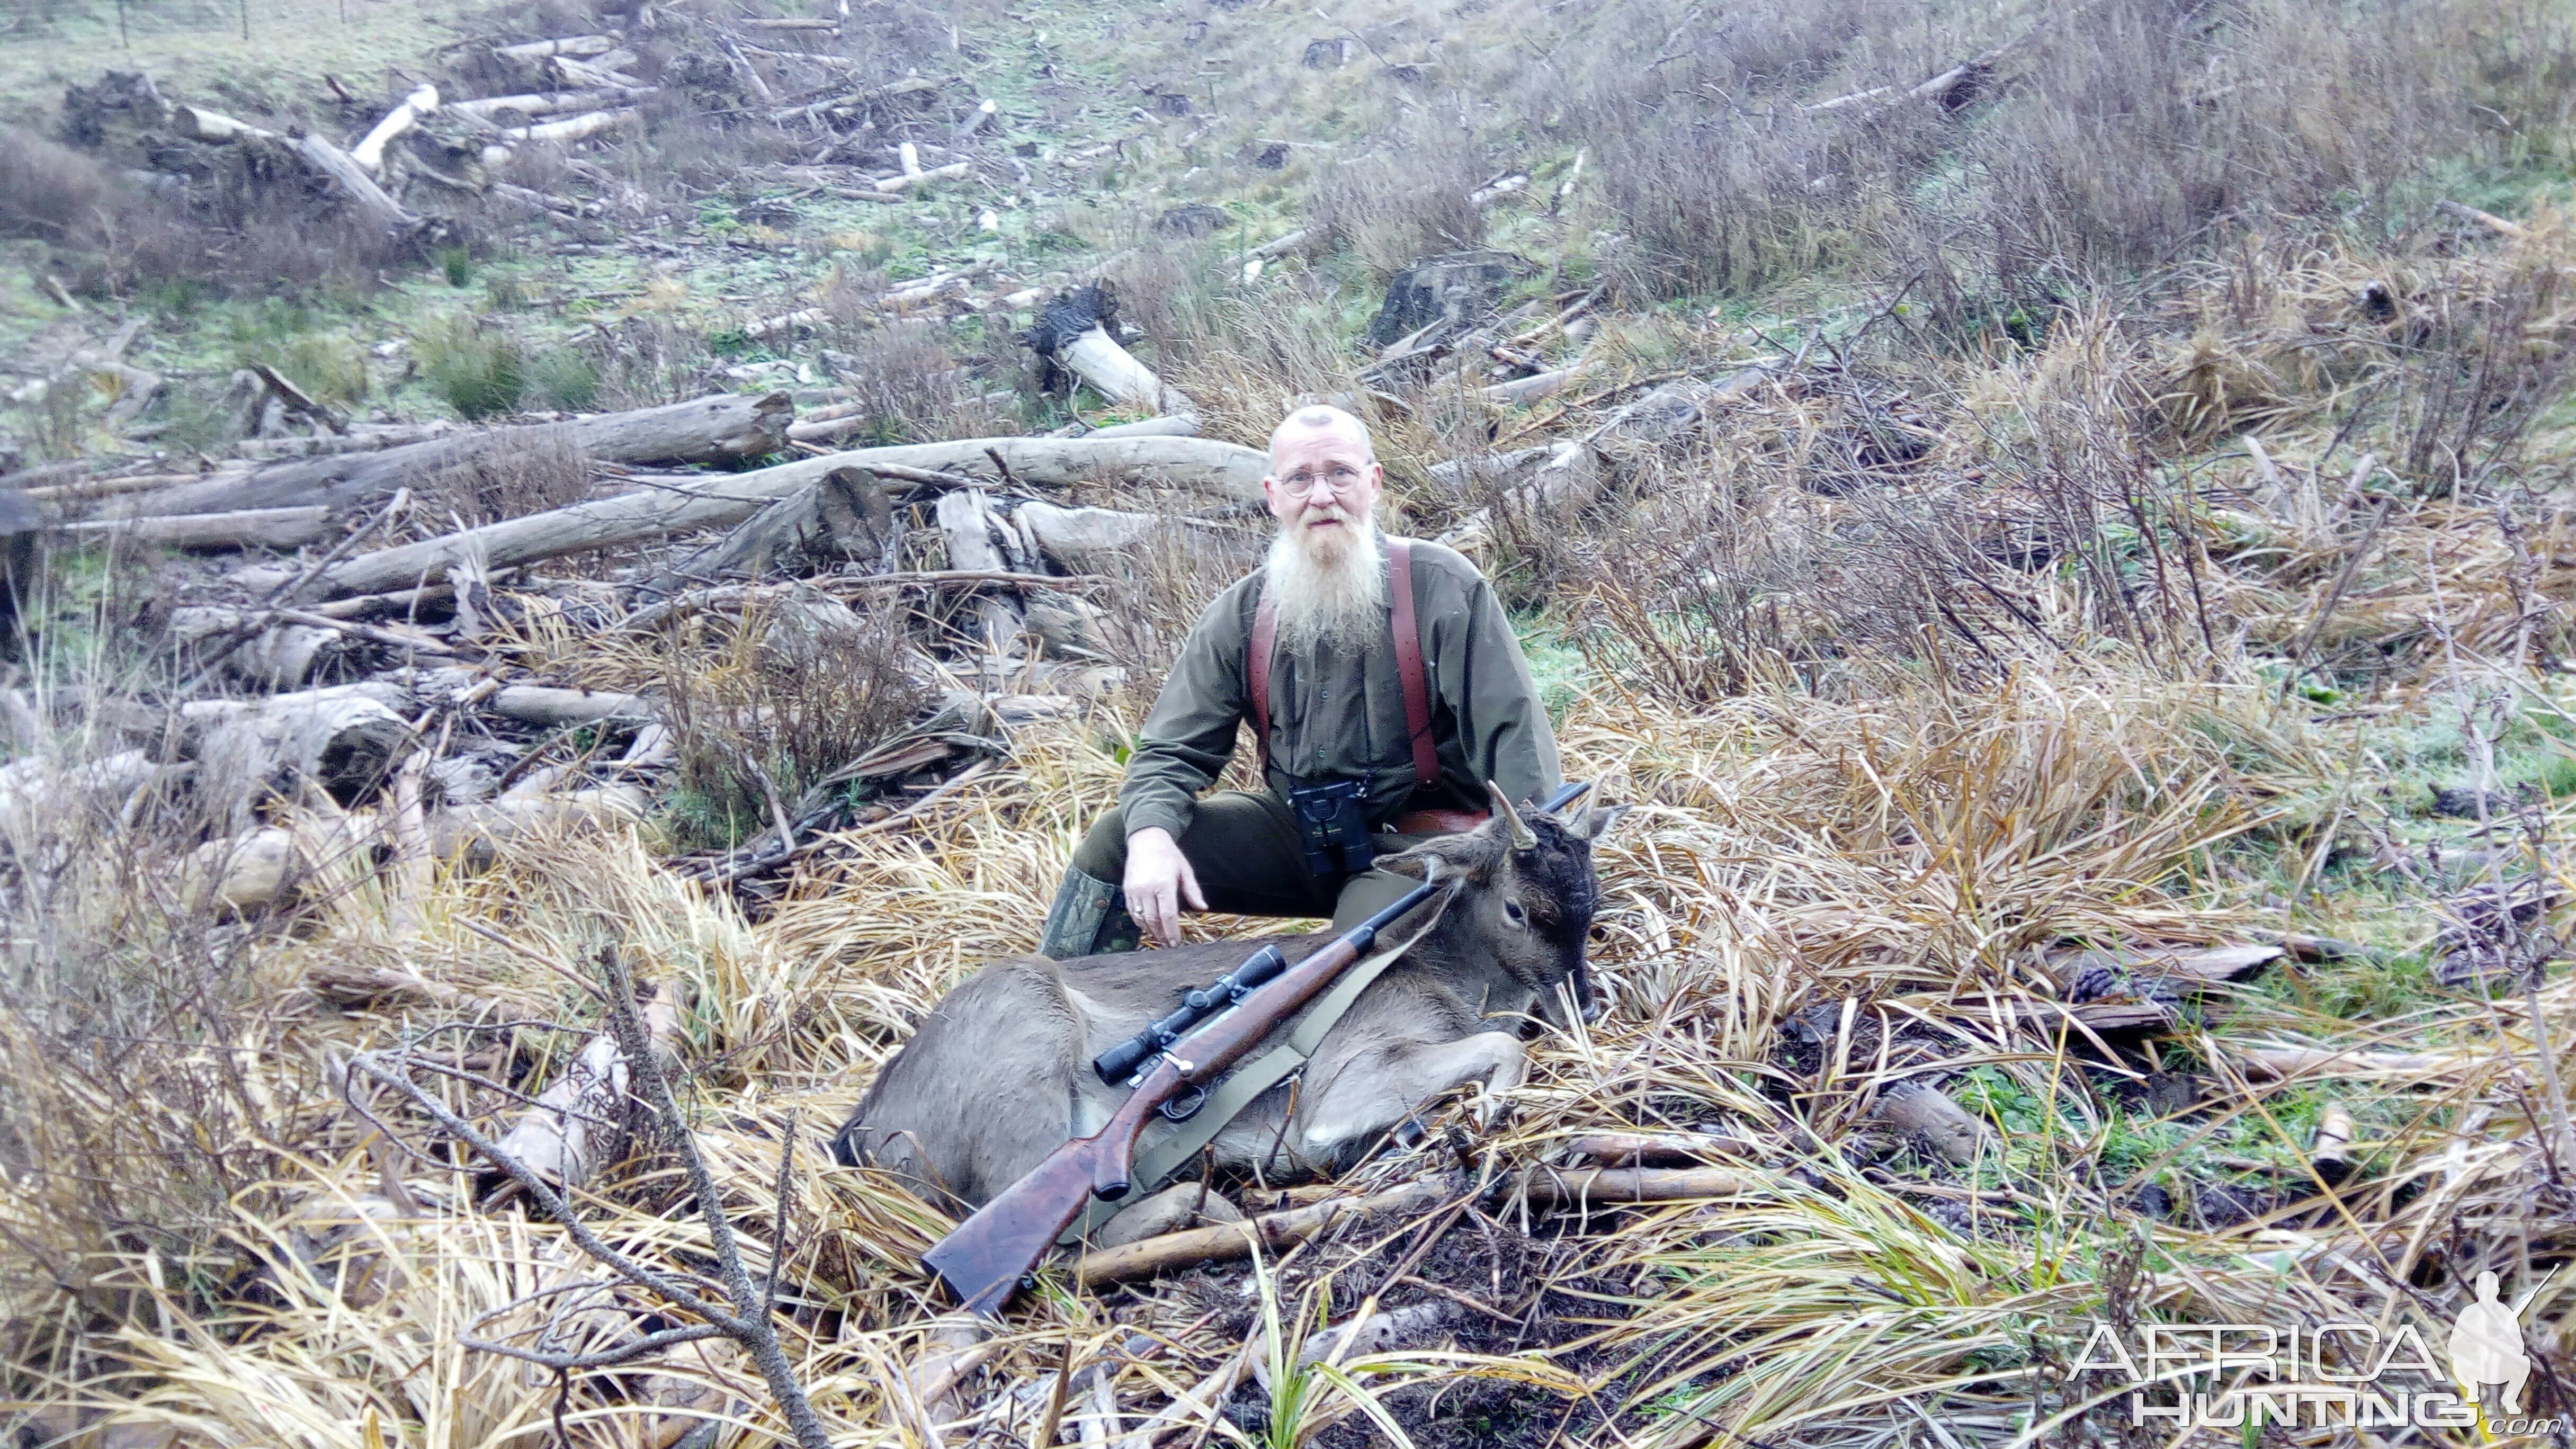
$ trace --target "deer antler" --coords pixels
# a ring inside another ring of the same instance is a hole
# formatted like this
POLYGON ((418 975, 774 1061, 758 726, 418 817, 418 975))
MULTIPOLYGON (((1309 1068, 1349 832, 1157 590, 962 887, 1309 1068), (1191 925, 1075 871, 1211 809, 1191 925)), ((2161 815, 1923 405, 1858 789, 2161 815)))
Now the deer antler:
POLYGON ((1513 847, 1520 850, 1534 850, 1540 843, 1535 833, 1524 821, 1503 791, 1493 781, 1487 781, 1486 787, 1495 812, 1509 822, 1513 847))

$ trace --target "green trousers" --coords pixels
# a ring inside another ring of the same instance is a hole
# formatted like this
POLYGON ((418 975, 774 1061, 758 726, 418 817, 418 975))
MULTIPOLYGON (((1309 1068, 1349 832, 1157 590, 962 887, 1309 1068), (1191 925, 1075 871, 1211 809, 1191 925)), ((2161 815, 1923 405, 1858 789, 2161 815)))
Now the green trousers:
MULTIPOLYGON (((1330 918, 1336 930, 1346 930, 1400 898, 1420 881, 1375 869, 1320 878, 1308 873, 1301 835, 1288 804, 1269 793, 1227 791, 1200 799, 1178 843, 1212 911, 1252 916, 1330 918)), ((1113 808, 1097 820, 1071 858, 1073 867, 1103 882, 1122 883, 1126 870, 1127 833, 1122 810, 1113 808)), ((1381 856, 1401 851, 1431 837, 1382 833, 1373 837, 1381 856)))

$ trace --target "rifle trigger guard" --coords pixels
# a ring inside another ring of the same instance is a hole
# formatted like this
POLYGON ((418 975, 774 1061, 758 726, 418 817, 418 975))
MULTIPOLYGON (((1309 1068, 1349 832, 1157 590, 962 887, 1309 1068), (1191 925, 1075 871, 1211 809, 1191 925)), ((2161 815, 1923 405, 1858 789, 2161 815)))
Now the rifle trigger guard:
POLYGON ((1193 1086, 1185 1096, 1176 1097, 1162 1104, 1158 1110, 1166 1118, 1175 1123, 1187 1121, 1201 1109, 1208 1095, 1204 1087, 1193 1086))

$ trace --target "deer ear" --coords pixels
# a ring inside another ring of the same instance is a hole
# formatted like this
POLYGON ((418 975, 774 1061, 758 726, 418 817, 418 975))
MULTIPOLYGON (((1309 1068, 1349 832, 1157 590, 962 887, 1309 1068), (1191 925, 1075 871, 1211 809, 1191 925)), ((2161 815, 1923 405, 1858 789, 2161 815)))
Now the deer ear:
POLYGON ((1377 868, 1414 879, 1432 879, 1435 862, 1438 880, 1464 879, 1480 884, 1487 882, 1504 853, 1504 841, 1488 828, 1480 828, 1467 834, 1442 837, 1400 853, 1379 857, 1374 863, 1377 868))
POLYGON ((1587 805, 1584 811, 1565 825, 1568 833, 1587 842, 1602 838, 1631 807, 1624 805, 1605 807, 1587 805))

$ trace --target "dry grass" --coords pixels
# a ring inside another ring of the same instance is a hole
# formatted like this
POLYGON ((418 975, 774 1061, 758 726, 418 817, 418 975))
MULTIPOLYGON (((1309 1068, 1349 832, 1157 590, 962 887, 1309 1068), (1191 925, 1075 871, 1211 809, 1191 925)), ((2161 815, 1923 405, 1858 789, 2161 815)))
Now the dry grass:
MULTIPOLYGON (((2030 1009, 2053 994, 2035 953, 2057 941, 2221 940, 2244 919, 2207 871, 2215 852, 2328 767, 2261 691, 2146 685, 2112 674, 1969 694, 1895 685, 1868 707, 1816 712, 1793 689, 1761 684, 1712 709, 1604 695, 1578 705, 1564 732, 1569 771, 1642 808, 1605 859, 1611 1017, 1579 1038, 1545 1041, 1510 1128, 1482 1148, 1501 1166, 1537 1162, 1579 1130, 1723 1123, 1755 1144, 1754 1199, 1597 1220, 1564 1266, 1592 1281, 1660 1284, 1594 1305, 1602 1326, 1554 1349, 1640 1442, 1686 1444, 1705 1415, 1744 1435, 1855 1443, 1913 1421, 1898 1393, 1996 1440, 2031 1356, 2116 1291, 2151 1318, 2253 1311, 2282 1292, 2282 1267, 2245 1259, 2278 1233, 2120 1225, 2126 1174, 2105 1160, 2122 1128, 2104 1072, 2030 1009), (1986 1063, 2056 1109, 2056 1140, 2013 1145, 1982 1180, 2019 1203, 1966 1222, 1867 1145, 1866 1110, 1884 1083, 1937 1062, 1947 1073, 1986 1063), (1792 1091, 1777 1028, 1794 1010, 1848 998, 1886 1026, 1792 1091), (2112 1251, 2136 1233, 2155 1276, 2119 1289, 2112 1251), (1854 1280, 1892 1303, 1859 1310, 1854 1280)), ((908 1262, 941 1228, 928 1208, 813 1149, 923 1005, 981 960, 1023 945, 1089 813, 1115 792, 1117 717, 1021 735, 1012 768, 908 836, 859 836, 757 928, 670 876, 631 837, 542 842, 483 875, 439 872, 407 903, 358 890, 290 936, 256 940, 162 1029, 197 1038, 197 1096, 174 1071, 94 1097, 23 1029, 2 1043, 12 1084, 29 1084, 6 1212, 22 1391, 227 1443, 287 1436, 318 1442, 521 1443, 556 1412, 551 1378, 457 1348, 455 1335, 541 1326, 524 1295, 584 1272, 553 1226, 469 1207, 449 1161, 371 1152, 365 1122, 335 1109, 331 1053, 414 1038, 432 1020, 588 1019, 583 999, 547 968, 617 943, 647 976, 686 984, 693 1101, 757 1273, 768 1263, 769 1171, 789 1123, 803 1143, 788 1209, 791 1353, 838 1437, 891 1447, 922 1432, 891 1374, 923 1356, 928 1304, 908 1262), (219 1193, 196 1188, 177 1140, 218 1090, 237 1093, 244 1144, 219 1193), (310 994, 331 982, 440 982, 446 1001, 391 991, 335 1011, 310 994), (140 1199, 92 1203, 81 1142, 123 1144, 113 1175, 140 1199), (206 1015, 216 1000, 297 1003, 253 1018, 206 1015), (416 1207, 367 1218, 389 1171, 416 1207), (464 928, 493 921, 518 950, 464 928)), ((2315 1314, 2378 1301, 2369 1263, 2464 1251, 2423 1235, 2452 1212, 2512 1212, 2530 1126, 2508 1070, 2529 1051, 2516 1016, 2434 1010, 2405 1024, 2408 1047, 2453 1053, 2368 1146, 2388 1182, 2448 1141, 2440 1123, 2483 1105, 2487 1136, 2456 1186, 2412 1199, 2357 1196, 2289 1242, 2292 1292, 2315 1314)), ((685 1407, 763 1422, 767 1396, 729 1354, 679 1354, 635 1375, 576 1375, 563 1410, 578 1434, 617 1443, 685 1407)), ((599 1186, 584 1211, 611 1240, 677 1268, 705 1249, 662 1161, 648 1153, 599 1186)), ((991 1371, 1041 1383, 1069 1341, 1083 1363, 1113 1343, 1111 1304, 1050 1288, 1029 1305, 991 1371)), ((2256 1010, 2181 1042, 2213 1072, 2210 1127, 2279 1112, 2283 1088, 2236 1083, 2230 1055, 2301 1023, 2256 1010)), ((1116 1307, 1125 1326, 1179 1333, 1205 1314, 1183 1288, 1116 1307)), ((1112 1379, 1130 1423, 1187 1380, 1140 1364, 1112 1379)), ((1282 1280, 1282 1295, 1365 1265, 1364 1238, 1310 1255, 1282 1280)), ((1371 1380, 1401 1411, 1408 1381, 1506 1370, 1426 1361, 1371 1380)), ((2542 998, 2554 1032, 2576 1031, 2576 998, 2554 986, 2542 998)), ((2399 1300, 2409 1322, 2441 1315, 2453 1287, 2399 1300)), ((593 1308, 557 1328, 609 1334, 620 1317, 593 1308)), ((549 1072, 540 1035, 518 1034, 532 1081, 549 1072)), ((470 1093, 451 1100, 471 1117, 511 1107, 470 1093)), ((1363 1169, 1362 1181, 1416 1168, 1403 1157, 1363 1169)), ((1204 1326, 1183 1341, 1204 1350, 1232 1341, 1204 1326)), ((2445 1285, 2474 1264, 2443 1256, 2445 1285)))

